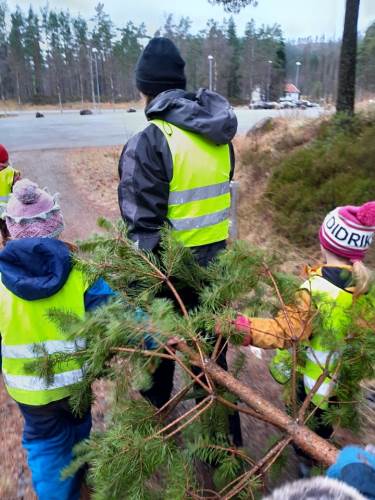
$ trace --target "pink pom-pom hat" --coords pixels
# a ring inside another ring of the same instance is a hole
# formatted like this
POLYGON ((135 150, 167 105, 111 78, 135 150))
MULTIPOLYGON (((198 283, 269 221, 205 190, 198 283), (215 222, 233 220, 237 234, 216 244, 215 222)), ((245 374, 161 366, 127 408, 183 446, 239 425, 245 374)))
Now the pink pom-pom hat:
POLYGON ((362 261, 366 253, 372 242, 375 231, 375 201, 370 201, 359 207, 351 206, 338 207, 329 213, 325 218, 319 232, 319 239, 322 246, 327 250, 341 257, 346 258, 351 261, 362 261))
POLYGON ((3 217, 5 218, 7 227, 12 238, 15 239, 35 237, 56 238, 60 235, 64 228, 64 222, 60 207, 58 203, 58 195, 51 196, 45 189, 40 189, 38 185, 28 179, 22 179, 15 184, 3 217))

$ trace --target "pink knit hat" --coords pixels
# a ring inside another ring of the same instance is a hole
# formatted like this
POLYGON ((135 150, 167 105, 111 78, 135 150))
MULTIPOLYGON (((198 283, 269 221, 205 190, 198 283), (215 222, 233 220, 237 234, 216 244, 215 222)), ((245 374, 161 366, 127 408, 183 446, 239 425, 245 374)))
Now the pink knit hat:
POLYGON ((319 232, 319 239, 322 246, 327 250, 339 256, 344 257, 352 261, 362 261, 366 253, 371 244, 375 230, 375 201, 370 201, 359 207, 352 206, 338 207, 329 213, 325 218, 319 232))
POLYGON ((64 228, 64 222, 60 207, 58 203, 58 195, 51 196, 45 189, 40 189, 38 185, 28 179, 22 179, 14 185, 13 192, 7 205, 6 210, 3 216, 12 239, 39 237, 46 238, 56 238, 60 235, 64 228))

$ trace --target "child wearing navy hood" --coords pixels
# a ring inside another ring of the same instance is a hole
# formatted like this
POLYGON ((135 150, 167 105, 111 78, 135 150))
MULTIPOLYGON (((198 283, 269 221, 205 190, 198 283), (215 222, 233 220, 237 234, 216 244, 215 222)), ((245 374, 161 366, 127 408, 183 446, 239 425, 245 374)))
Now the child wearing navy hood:
POLYGON ((72 413, 68 401, 73 385, 82 379, 82 370, 78 359, 69 360, 54 367, 54 375, 51 384, 30 371, 27 366, 47 351, 50 355, 59 352, 74 352, 82 346, 79 340, 73 342, 50 320, 47 313, 52 309, 65 309, 83 318, 85 313, 106 302, 114 294, 108 285, 101 279, 90 286, 84 274, 72 265, 71 246, 58 239, 64 228, 64 221, 56 195, 52 196, 27 179, 23 179, 16 184, 5 211, 4 216, 11 238, 0 255, 0 326, 2 354, 2 370, 5 385, 10 396, 17 402, 25 420, 22 443, 27 452, 34 488, 40 500, 75 500, 79 498, 84 472, 80 471, 75 476, 62 480, 61 472, 72 460, 72 449, 79 442, 89 436, 91 425, 91 411, 79 418, 72 413))

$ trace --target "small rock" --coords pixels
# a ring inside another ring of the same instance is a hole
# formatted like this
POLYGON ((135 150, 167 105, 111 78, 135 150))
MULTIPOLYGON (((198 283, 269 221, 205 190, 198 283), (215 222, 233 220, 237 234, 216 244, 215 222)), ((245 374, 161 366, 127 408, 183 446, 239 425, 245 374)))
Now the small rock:
POLYGON ((127 113, 135 113, 137 110, 134 108, 131 107, 127 109, 127 113))
POLYGON ((36 113, 35 117, 38 118, 43 118, 44 116, 45 115, 39 112, 36 112, 36 113))
POLYGON ((92 110, 88 109, 83 109, 81 110, 80 110, 79 114, 82 116, 88 115, 92 115, 93 114, 92 110))

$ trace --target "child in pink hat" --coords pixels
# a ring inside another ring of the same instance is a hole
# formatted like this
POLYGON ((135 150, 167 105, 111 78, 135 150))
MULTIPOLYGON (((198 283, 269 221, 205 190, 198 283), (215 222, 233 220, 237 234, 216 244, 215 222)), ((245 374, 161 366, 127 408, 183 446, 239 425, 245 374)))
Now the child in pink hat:
POLYGON ((10 165, 9 160, 9 154, 7 150, 4 145, 0 144, 0 233, 3 246, 9 236, 5 221, 2 216, 8 201, 13 188, 15 184, 20 178, 20 174, 10 165))
MULTIPOLYGON (((352 206, 338 207, 327 214, 319 230, 319 239, 324 263, 313 268, 306 267, 308 280, 301 286, 297 296, 298 308, 288 307, 291 322, 294 330, 305 338, 309 338, 312 333, 312 327, 311 322, 305 322, 314 312, 311 302, 311 282, 315 276, 320 278, 320 287, 324 293, 328 290, 346 291, 353 296, 358 296, 367 292, 372 280, 372 272, 362 263, 372 242, 375 231, 375 200, 358 207, 352 206)), ((284 348, 290 344, 290 329, 287 325, 284 313, 280 312, 276 319, 238 317, 235 323, 236 329, 247 334, 243 340, 246 345, 252 344, 264 348, 284 348)))
POLYGON ((58 201, 58 195, 51 196, 46 190, 41 189, 33 182, 28 179, 23 179, 16 184, 11 195, 5 211, 3 215, 11 238, 14 239, 38 237, 41 238, 58 238, 64 229, 64 221, 58 201))
POLYGON ((335 397, 336 373, 340 356, 349 334, 350 318, 350 310, 354 297, 358 297, 368 291, 372 280, 372 274, 362 262, 371 244, 375 231, 375 200, 358 207, 354 206, 339 207, 328 213, 320 227, 319 234, 323 263, 313 268, 306 267, 307 278, 296 294, 295 304, 288 306, 277 314, 276 318, 250 318, 239 314, 233 325, 237 331, 244 333, 243 345, 251 345, 267 349, 278 349, 270 365, 270 372, 279 383, 285 384, 291 378, 291 355, 287 349, 291 344, 291 337, 303 341, 306 363, 301 369, 303 376, 299 388, 299 397, 302 402, 314 386, 312 401, 317 423, 316 432, 328 440, 334 429, 324 421, 323 414, 328 407, 330 399, 335 397), (320 313, 321 327, 316 329, 314 321, 318 309, 320 313), (319 388, 316 387, 317 382, 326 369, 328 374, 320 382, 319 388))

